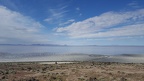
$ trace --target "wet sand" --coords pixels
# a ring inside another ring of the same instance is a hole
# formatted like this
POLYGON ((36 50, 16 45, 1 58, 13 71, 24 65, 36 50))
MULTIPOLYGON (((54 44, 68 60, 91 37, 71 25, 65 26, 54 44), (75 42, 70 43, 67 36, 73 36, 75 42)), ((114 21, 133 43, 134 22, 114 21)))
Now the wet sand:
POLYGON ((144 79, 144 63, 127 63, 109 62, 91 62, 87 61, 81 62, 83 61, 71 62, 67 62, 69 61, 63 62, 56 62, 52 61, 54 62, 1 62, 0 65, 0 81, 143 81, 144 79))

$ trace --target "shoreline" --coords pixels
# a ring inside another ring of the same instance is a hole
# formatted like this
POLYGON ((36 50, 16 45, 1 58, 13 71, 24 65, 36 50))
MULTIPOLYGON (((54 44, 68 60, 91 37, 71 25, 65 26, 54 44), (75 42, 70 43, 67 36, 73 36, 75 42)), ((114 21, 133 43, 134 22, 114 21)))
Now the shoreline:
POLYGON ((25 57, 21 58, 10 58, 12 59, 6 58, 0 58, 0 62, 57 62, 55 61, 60 62, 71 62, 88 61, 103 62, 113 62, 128 63, 144 63, 144 55, 140 54, 129 54, 113 55, 104 55, 88 54, 64 54, 60 55, 55 55, 47 56, 35 57, 31 57, 23 58, 25 57))
POLYGON ((102 63, 107 64, 144 64, 144 63, 138 63, 126 62, 122 63, 124 62, 107 62, 93 61, 25 61, 21 62, 0 62, 0 64, 9 64, 7 65, 11 64, 9 65, 14 64, 39 64, 46 65, 44 64, 49 65, 65 64, 69 64, 82 63, 100 63, 104 64, 102 63))

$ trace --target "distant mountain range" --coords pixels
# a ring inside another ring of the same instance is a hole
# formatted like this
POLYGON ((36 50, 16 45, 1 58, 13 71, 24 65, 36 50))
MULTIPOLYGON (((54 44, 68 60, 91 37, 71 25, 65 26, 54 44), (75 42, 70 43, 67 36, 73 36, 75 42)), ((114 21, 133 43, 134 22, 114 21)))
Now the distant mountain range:
POLYGON ((142 45, 68 45, 64 44, 66 45, 54 44, 0 44, 0 45, 13 46, 144 46, 142 45))
POLYGON ((66 46, 68 45, 64 45, 52 44, 0 44, 1 45, 2 45, 15 46, 66 46))

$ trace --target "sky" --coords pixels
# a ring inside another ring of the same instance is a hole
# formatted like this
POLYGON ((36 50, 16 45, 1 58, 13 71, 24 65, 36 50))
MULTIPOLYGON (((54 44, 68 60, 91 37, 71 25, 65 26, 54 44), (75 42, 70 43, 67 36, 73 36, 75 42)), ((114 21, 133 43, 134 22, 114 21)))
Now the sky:
POLYGON ((144 46, 144 0, 0 0, 0 44, 50 44, 71 45, 140 45, 144 46))

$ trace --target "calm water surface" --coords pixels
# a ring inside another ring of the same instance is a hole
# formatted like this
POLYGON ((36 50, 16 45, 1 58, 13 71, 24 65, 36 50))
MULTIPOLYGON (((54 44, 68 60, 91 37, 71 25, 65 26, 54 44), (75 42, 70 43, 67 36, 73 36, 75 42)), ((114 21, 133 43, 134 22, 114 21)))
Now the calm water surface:
POLYGON ((137 58, 138 57, 132 58, 126 57, 125 59, 125 56, 123 57, 116 56, 116 57, 112 55, 125 54, 143 54, 144 56, 144 46, 0 46, 0 62, 15 62, 32 61, 87 61, 95 59, 93 60, 95 61, 99 61, 104 62, 102 61, 111 62, 135 62, 140 63, 140 62, 144 63, 144 57, 141 57, 141 56, 137 58), (97 54, 92 56, 88 54, 90 54, 97 54), (99 55, 103 55, 99 57, 95 55, 99 55), (111 56, 109 57, 105 56, 107 55, 111 56))
POLYGON ((61 54, 71 54, 75 53, 90 54, 103 54, 107 55, 108 54, 113 54, 111 55, 116 54, 144 54, 144 46, 0 46, 0 52, 3 53, 19 54, 24 53, 46 53, 61 54))

